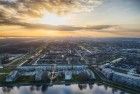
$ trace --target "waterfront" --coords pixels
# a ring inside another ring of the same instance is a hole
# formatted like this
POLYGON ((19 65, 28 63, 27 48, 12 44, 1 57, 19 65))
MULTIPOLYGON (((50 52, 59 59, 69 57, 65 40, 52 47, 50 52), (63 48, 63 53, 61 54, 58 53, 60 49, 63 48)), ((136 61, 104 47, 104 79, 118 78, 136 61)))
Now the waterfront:
POLYGON ((140 0, 0 0, 0 94, 140 94, 140 20, 140 0))
MULTIPOLYGON (((104 41, 100 42, 91 40, 86 40, 84 41, 52 41, 48 42, 44 41, 39 41, 39 43, 34 43, 34 45, 41 45, 36 47, 29 44, 21 44, 25 50, 21 53, 21 51, 15 51, 11 56, 11 51, 15 50, 7 47, 1 56, 1 60, 5 60, 1 63, 0 82, 1 87, 0 90, 0 94, 130 94, 139 94, 139 83, 135 83, 139 81, 140 74, 139 70, 140 62, 139 64, 140 57, 139 59, 140 54, 139 49, 140 45, 139 44, 139 40, 134 40, 128 44, 134 44, 126 46, 123 42, 119 40, 116 43, 116 40, 112 42, 113 41, 104 41), (12 57, 20 54, 23 55, 18 59, 9 62, 9 58, 14 58, 12 57), (94 83, 93 85, 89 85, 86 83, 94 83), (129 78, 126 83, 126 78, 129 78), (121 45, 116 47, 115 45, 121 45), (30 51, 29 48, 33 48, 30 51), (113 76, 112 74, 118 74, 113 76), (8 53, 10 54, 3 54, 8 53)), ((15 47, 18 49, 18 46, 15 47)), ((128 40, 123 40, 126 41, 128 40)))
POLYGON ((122 90, 107 86, 102 84, 103 85, 95 84, 90 85, 88 84, 73 84, 71 85, 55 85, 51 86, 43 85, 30 86, 32 85, 28 86, 21 86, 5 87, 0 87, 0 94, 131 94, 129 93, 128 93, 122 90))

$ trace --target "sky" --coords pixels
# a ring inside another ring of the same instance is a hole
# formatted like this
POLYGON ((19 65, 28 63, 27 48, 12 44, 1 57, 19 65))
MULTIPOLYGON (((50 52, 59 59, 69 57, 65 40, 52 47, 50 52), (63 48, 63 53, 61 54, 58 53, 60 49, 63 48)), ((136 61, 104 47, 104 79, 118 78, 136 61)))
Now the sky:
POLYGON ((140 36, 140 0, 0 0, 0 37, 21 37, 19 36, 24 37, 30 36, 37 37, 35 36, 64 37, 68 37, 66 36, 73 37, 126 37, 139 38, 140 36))

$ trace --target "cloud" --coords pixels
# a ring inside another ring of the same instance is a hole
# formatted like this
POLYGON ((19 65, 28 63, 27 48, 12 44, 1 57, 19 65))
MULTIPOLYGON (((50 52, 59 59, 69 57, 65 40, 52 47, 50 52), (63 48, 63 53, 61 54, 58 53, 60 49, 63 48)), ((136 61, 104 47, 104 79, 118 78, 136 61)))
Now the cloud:
POLYGON ((2 23, 9 21, 7 22, 14 21, 23 22, 28 20, 29 19, 33 18, 33 19, 43 16, 45 10, 46 11, 53 12, 58 14, 62 14, 70 12, 74 12, 87 11, 92 11, 92 10, 103 2, 103 0, 0 0, 0 22, 4 22, 2 23))
POLYGON ((105 31, 110 30, 111 31, 116 29, 120 27, 121 26, 115 25, 100 25, 88 26, 84 27, 80 26, 73 26, 61 25, 57 26, 45 24, 36 24, 26 23, 22 23, 18 22, 20 23, 16 22, 7 22, 6 24, 0 23, 2 25, 7 25, 11 26, 9 25, 14 26, 12 25, 18 26, 22 26, 23 28, 30 29, 39 29, 50 30, 65 31, 72 31, 85 30, 85 31, 88 30, 86 31, 92 30, 90 31, 95 30, 99 30, 97 31, 104 30, 105 31))
POLYGON ((127 29, 122 27, 123 26, 113 25, 101 25, 89 26, 83 27, 67 26, 55 26, 49 25, 37 24, 21 23, 13 22, 15 23, 9 23, 8 21, 8 24, 1 24, 0 27, 0 37, 10 36, 12 37, 16 36, 20 37, 20 36, 24 37, 29 36, 50 36, 54 37, 58 36, 65 37, 69 36, 82 37, 140 37, 140 34, 138 30, 127 29))

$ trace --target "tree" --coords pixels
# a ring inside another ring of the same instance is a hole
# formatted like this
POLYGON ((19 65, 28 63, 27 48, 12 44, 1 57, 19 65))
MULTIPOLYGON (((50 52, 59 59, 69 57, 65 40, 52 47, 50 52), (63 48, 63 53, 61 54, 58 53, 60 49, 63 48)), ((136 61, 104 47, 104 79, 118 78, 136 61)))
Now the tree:
POLYGON ((136 69, 136 71, 139 75, 140 73, 140 67, 139 65, 136 69))
POLYGON ((9 62, 9 56, 8 55, 4 55, 1 59, 1 63, 4 64, 10 63, 9 62))

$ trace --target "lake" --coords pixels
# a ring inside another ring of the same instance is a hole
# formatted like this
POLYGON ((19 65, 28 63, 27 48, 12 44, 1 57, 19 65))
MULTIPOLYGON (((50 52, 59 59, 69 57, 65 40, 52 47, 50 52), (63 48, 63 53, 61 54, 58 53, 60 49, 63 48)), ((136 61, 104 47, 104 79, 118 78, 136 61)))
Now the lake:
POLYGON ((103 85, 95 84, 91 84, 93 85, 87 84, 73 84, 71 85, 54 85, 50 86, 44 85, 40 85, 36 86, 38 85, 32 86, 34 85, 30 86, 21 86, 5 87, 0 87, 0 94, 131 94, 129 93, 128 93, 122 90, 110 87, 102 84, 103 85))

